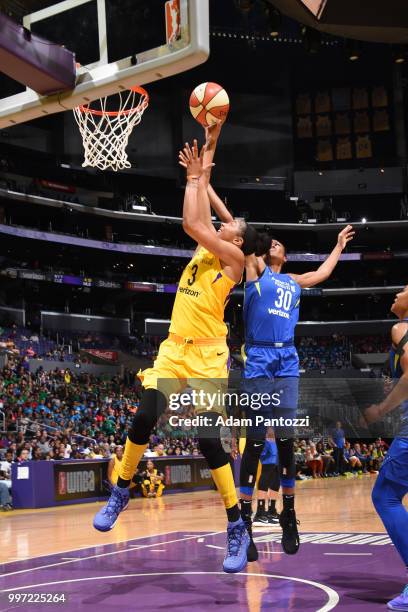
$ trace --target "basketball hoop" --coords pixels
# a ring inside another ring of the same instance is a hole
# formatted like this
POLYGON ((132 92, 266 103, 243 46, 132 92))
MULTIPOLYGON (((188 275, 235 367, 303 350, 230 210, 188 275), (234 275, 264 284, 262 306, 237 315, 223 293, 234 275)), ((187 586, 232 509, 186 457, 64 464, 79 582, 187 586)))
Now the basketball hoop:
POLYGON ((118 110, 113 111, 107 109, 108 96, 95 101, 97 107, 93 108, 89 105, 82 105, 73 109, 75 119, 79 127, 85 152, 83 167, 90 166, 105 170, 109 168, 116 171, 131 167, 126 151, 130 134, 135 126, 140 123, 144 112, 149 104, 149 95, 143 87, 135 86, 125 92, 118 92, 118 110))

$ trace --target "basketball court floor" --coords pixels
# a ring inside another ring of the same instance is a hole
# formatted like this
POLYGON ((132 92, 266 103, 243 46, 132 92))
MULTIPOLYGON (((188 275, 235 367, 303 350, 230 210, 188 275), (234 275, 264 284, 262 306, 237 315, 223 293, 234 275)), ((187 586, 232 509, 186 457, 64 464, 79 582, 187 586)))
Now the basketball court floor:
POLYGON ((66 603, 60 602, 57 609, 76 610, 150 610, 171 609, 184 610, 313 611, 326 612, 333 609, 365 612, 385 609, 386 602, 401 590, 405 578, 402 564, 372 507, 370 495, 376 476, 366 476, 352 479, 332 479, 301 482, 298 487, 298 507, 302 545, 299 553, 292 557, 281 552, 279 528, 254 528, 259 554, 259 562, 248 564, 245 573, 229 575, 222 572, 225 538, 225 517, 217 492, 212 491, 167 495, 159 499, 137 499, 132 501, 112 532, 103 535, 92 528, 92 517, 100 504, 87 504, 40 510, 16 511, 0 515, 0 531, 2 535, 0 587, 2 591, 0 610, 50 610, 50 604, 28 603, 28 596, 39 593, 64 594, 66 603), (17 594, 27 594, 25 602, 19 604, 11 599, 17 594))

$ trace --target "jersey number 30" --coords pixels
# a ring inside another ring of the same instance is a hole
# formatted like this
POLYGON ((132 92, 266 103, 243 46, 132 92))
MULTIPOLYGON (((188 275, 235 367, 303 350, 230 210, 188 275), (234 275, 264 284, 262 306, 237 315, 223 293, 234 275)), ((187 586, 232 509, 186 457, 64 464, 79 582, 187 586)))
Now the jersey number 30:
POLYGON ((278 298, 275 302, 276 309, 277 308, 282 308, 286 311, 289 311, 291 304, 292 299, 292 295, 291 291, 285 291, 281 288, 277 289, 278 298))

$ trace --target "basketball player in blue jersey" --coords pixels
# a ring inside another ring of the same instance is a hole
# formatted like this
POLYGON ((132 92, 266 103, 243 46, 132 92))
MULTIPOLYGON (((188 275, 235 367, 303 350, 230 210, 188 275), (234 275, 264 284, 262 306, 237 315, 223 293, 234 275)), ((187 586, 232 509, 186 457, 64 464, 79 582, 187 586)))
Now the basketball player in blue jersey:
MULTIPOLYGON (((408 572, 408 514, 403 505, 402 500, 408 492, 408 284, 402 292, 397 294, 391 310, 399 319, 398 323, 394 325, 391 332, 392 346, 390 352, 390 366, 395 385, 391 392, 380 404, 371 406, 366 410, 364 416, 367 423, 378 421, 395 408, 400 407, 402 420, 400 431, 390 447, 382 466, 372 493, 372 499, 375 507, 396 549, 400 555, 408 572)), ((388 609, 408 612, 408 583, 402 593, 387 604, 388 609)))
MULTIPOLYGON (((354 235, 353 227, 348 225, 339 233, 337 243, 330 255, 317 270, 300 275, 282 273, 282 268, 287 260, 285 247, 278 240, 265 236, 269 243, 265 256, 259 258, 254 255, 246 257, 246 275, 244 308, 245 342, 243 389, 247 395, 268 393, 272 400, 269 406, 263 406, 261 410, 246 410, 246 417, 284 418, 295 419, 298 401, 299 361, 294 342, 294 331, 298 320, 301 289, 315 286, 329 278, 338 262, 342 252, 354 235)), ((294 503, 296 469, 293 448, 293 431, 289 428, 274 429, 278 450, 283 501, 283 510, 279 516, 282 529, 282 548, 288 554, 298 553, 299 541, 294 503)), ((240 479, 241 514, 251 537, 251 542, 248 551, 248 561, 257 561, 258 555, 251 533, 252 498, 258 462, 264 446, 266 427, 247 428, 247 443, 242 457, 240 479)), ((221 221, 229 222, 233 218, 222 201, 209 184, 208 189, 211 204, 221 221)))

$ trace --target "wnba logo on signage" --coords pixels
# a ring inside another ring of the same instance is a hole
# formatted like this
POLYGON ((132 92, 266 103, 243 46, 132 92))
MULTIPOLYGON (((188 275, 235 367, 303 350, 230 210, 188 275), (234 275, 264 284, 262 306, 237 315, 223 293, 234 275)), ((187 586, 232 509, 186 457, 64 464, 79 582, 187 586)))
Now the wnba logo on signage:
POLYGON ((92 492, 95 492, 95 475, 94 471, 91 470, 87 471, 65 472, 60 472, 58 480, 58 493, 61 495, 92 492))
POLYGON ((188 465, 167 465, 165 468, 165 484, 167 485, 181 483, 183 484, 192 482, 192 477, 191 466, 187 464, 188 465))

